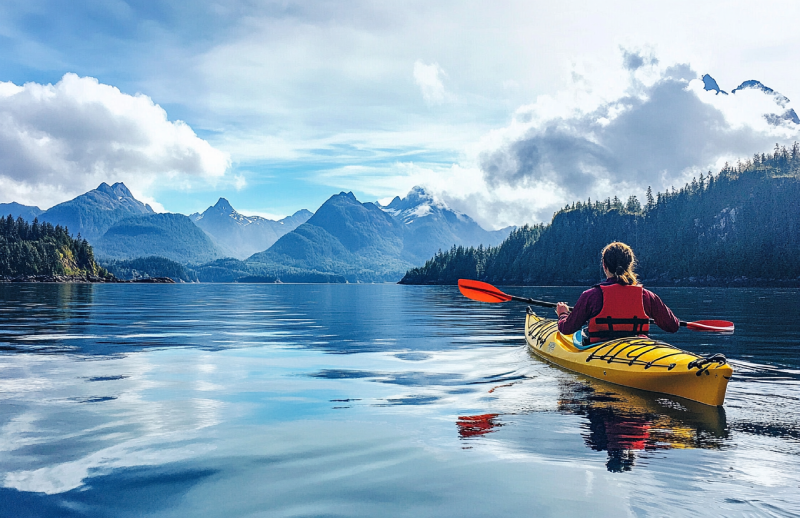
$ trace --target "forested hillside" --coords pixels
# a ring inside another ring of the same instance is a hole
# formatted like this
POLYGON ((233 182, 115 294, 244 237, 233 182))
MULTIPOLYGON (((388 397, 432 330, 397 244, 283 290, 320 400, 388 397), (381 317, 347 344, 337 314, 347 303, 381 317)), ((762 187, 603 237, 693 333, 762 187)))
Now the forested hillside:
POLYGON ((163 257, 153 256, 149 257, 142 257, 130 260, 111 260, 102 262, 104 268, 120 280, 135 280, 153 278, 170 278, 176 282, 198 282, 197 274, 188 267, 176 262, 163 257))
POLYGON ((9 277, 35 275, 55 275, 112 277, 95 262, 92 248, 85 239, 71 237, 66 228, 59 225, 55 226, 49 223, 40 223, 36 218, 31 224, 19 217, 15 221, 11 215, 0 219, 0 276, 9 277))
POLYGON ((591 284, 601 279, 600 251, 605 244, 617 240, 626 242, 634 248, 639 260, 637 271, 647 284, 706 284, 710 285, 747 284, 792 284, 800 280, 800 147, 796 142, 791 148, 777 147, 771 154, 758 154, 734 166, 727 165, 717 174, 703 174, 681 189, 653 195, 649 189, 643 205, 633 195, 624 203, 617 198, 598 201, 577 202, 557 212, 549 225, 524 227, 515 231, 497 248, 456 248, 437 254, 422 267, 409 270, 401 282, 405 284, 453 284, 460 278, 472 278, 499 284, 591 284))

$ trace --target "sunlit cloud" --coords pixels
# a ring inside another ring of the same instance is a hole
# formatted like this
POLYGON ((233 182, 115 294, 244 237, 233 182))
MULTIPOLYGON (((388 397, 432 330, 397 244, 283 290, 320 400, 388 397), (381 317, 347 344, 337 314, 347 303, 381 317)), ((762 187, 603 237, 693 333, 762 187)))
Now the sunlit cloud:
MULTIPOLYGON (((624 91, 610 98, 592 93, 592 78, 581 77, 572 84, 573 91, 552 97, 540 97, 536 103, 518 108, 509 126, 488 134, 476 159, 490 193, 509 187, 519 189, 546 188, 551 202, 545 209, 536 212, 536 219, 547 220, 552 211, 572 201, 615 196, 642 195, 648 186, 662 191, 674 185, 680 186, 702 172, 716 170, 726 160, 745 159, 753 153, 767 151, 777 142, 786 144, 798 138, 800 126, 782 115, 791 108, 785 98, 756 89, 747 89, 725 96, 704 90, 699 74, 686 64, 661 65, 656 58, 623 50, 622 73, 629 73, 624 91)), ((475 194, 489 199, 491 194, 475 194)))
POLYGON ((162 187, 189 178, 204 181, 220 181, 230 166, 229 156, 198 137, 188 125, 181 121, 169 121, 165 110, 144 94, 129 95, 112 86, 104 84, 93 78, 68 73, 56 84, 27 83, 21 86, 6 82, 0 84, 0 186, 5 201, 35 204, 45 207, 81 194, 103 182, 124 181, 139 197, 148 198, 156 182, 162 187))

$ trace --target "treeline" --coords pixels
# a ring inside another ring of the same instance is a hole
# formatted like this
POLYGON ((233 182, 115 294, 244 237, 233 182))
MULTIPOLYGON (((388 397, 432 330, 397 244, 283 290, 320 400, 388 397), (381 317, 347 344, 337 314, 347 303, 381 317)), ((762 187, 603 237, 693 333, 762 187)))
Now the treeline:
POLYGON ((168 277, 177 282, 227 282, 250 283, 342 283, 347 282, 343 276, 288 267, 268 267, 264 265, 251 264, 233 258, 223 259, 197 266, 184 265, 163 257, 153 256, 126 260, 104 260, 101 265, 120 280, 138 280, 163 277, 168 277))
POLYGON ((800 169, 800 146, 796 143, 789 148, 776 146, 772 153, 757 154, 734 165, 727 164, 716 174, 702 174, 680 189, 654 195, 649 187, 643 204, 633 195, 624 202, 618 198, 573 203, 557 212, 549 225, 526 226, 514 232, 499 247, 481 248, 456 247, 446 252, 440 252, 421 267, 410 270, 400 282, 406 284, 453 284, 460 278, 471 278, 499 284, 590 284, 602 277, 599 252, 607 243, 618 240, 631 244, 639 259, 637 271, 644 282, 657 285, 682 283, 715 285, 744 284, 789 284, 800 282, 800 169))
POLYGON ((108 278, 109 274, 95 262, 92 248, 84 238, 70 236, 68 229, 59 225, 54 226, 49 223, 41 223, 36 219, 29 223, 20 217, 15 220, 9 215, 4 218, 0 217, 0 276, 11 277, 26 275, 65 275, 84 276, 89 275, 108 278))
POLYGON ((143 279, 168 277, 177 282, 198 282, 198 278, 196 272, 189 268, 167 258, 155 256, 125 260, 109 260, 102 263, 104 268, 120 280, 139 280, 143 279))
POLYGON ((192 268, 201 282, 273 283, 347 283, 345 276, 325 272, 272 264, 251 263, 231 258, 226 258, 192 268))

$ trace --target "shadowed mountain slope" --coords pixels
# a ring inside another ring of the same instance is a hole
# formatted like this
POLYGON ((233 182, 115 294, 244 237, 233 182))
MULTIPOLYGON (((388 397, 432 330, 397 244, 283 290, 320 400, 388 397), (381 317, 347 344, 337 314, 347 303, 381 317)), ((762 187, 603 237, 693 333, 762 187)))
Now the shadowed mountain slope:
POLYGON ((192 263, 197 264, 212 261, 224 255, 205 233, 201 230, 185 215, 165 213, 130 217, 116 223, 100 238, 96 240, 94 248, 97 256, 109 259, 127 259, 156 256, 163 257, 183 264, 192 263))

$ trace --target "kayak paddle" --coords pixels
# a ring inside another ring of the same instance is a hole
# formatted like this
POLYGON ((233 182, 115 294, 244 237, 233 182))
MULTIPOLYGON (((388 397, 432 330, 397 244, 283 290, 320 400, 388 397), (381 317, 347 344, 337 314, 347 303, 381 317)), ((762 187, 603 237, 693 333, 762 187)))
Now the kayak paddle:
MULTIPOLYGON (((484 302, 495 303, 511 301, 516 301, 538 306, 552 308, 556 307, 557 303, 550 302, 527 298, 510 295, 503 292, 494 286, 484 282, 466 279, 459 279, 458 284, 459 290, 464 296, 473 300, 484 302)), ((734 331, 734 323, 729 321, 719 320, 700 320, 693 322, 680 321, 680 326, 696 331, 719 332, 725 332, 729 333, 734 331)), ((568 310, 573 310, 569 306, 568 310)))

